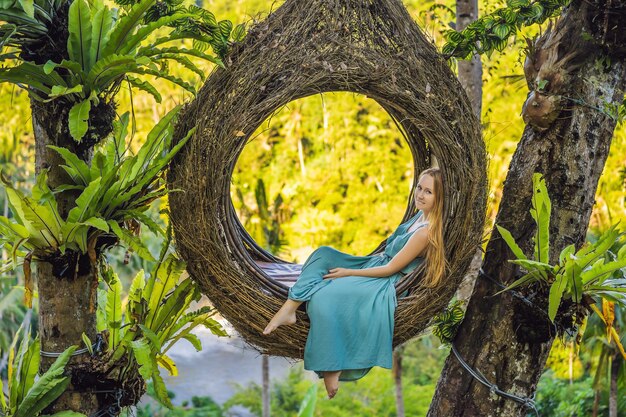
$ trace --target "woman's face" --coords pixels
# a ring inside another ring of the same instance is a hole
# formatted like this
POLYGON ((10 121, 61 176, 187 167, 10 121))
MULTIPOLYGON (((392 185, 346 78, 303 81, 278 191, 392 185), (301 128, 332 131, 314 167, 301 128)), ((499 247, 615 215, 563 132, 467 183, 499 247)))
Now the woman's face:
POLYGON ((420 210, 428 212, 433 208, 435 202, 434 185, 434 180, 432 176, 428 175, 424 175, 420 178, 416 187, 414 195, 416 208, 420 210))

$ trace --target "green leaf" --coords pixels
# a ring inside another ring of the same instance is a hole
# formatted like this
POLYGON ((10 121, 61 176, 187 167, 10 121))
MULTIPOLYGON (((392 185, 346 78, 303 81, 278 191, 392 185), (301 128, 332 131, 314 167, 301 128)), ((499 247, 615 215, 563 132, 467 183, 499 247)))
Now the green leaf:
MULTIPOLYGON (((0 68, 0 82, 9 82, 17 85, 20 87, 28 86, 42 93, 46 96, 50 93, 51 86, 56 85, 65 85, 65 82, 55 73, 48 75, 43 72, 43 67, 26 62, 25 62, 17 66, 8 68, 0 68)), ((33 94, 30 90, 29 93, 33 94)))
MULTIPOLYGON (((60 233, 62 225, 59 222, 59 217, 49 205, 41 205, 31 198, 26 197, 21 200, 21 206, 24 219, 29 223, 30 227, 25 224, 25 228, 29 229, 31 242, 41 248, 50 247, 57 248, 60 243, 60 233)), ((7 193, 10 191, 7 188, 7 193)))
POLYGON ((117 55, 113 54, 105 57, 96 62, 87 75, 85 84, 91 89, 96 91, 100 91, 104 90, 114 82, 120 79, 125 75, 129 73, 136 73, 141 71, 138 67, 149 64, 149 59, 144 57, 139 57, 124 55, 117 55))
POLYGON ((87 133, 88 127, 89 113, 91 109, 91 100, 84 100, 72 106, 69 113, 69 128, 71 136, 78 142, 82 141, 83 136, 87 133))
POLYGON ((80 159, 76 154, 72 153, 69 149, 52 145, 47 145, 47 147, 56 151, 63 158, 65 162, 72 170, 75 174, 77 176, 72 178, 77 182, 81 183, 86 186, 91 182, 91 178, 90 171, 89 167, 86 162, 80 159))
POLYGON ((142 0, 131 8, 127 15, 121 17, 116 23, 111 33, 109 42, 107 44, 104 49, 103 54, 105 56, 112 54, 117 54, 126 43, 129 37, 131 37, 136 28, 139 27, 141 20, 148 9, 149 9, 155 4, 156 0, 142 0))
POLYGON ((128 296, 128 300, 129 304, 132 302, 139 303, 141 302, 142 292, 145 285, 145 272, 141 268, 135 276, 133 280, 129 289, 128 296))
POLYGON ((583 270, 600 258, 605 256, 606 252, 611 248, 619 236, 619 232, 615 229, 617 225, 612 225, 607 231, 603 233, 597 241, 591 245, 586 246, 582 248, 577 252, 576 257, 578 258, 577 263, 583 270))
POLYGON ((147 81, 143 81, 137 78, 130 76, 126 76, 128 82, 134 87, 144 91, 152 95, 157 103, 161 103, 162 99, 161 95, 156 88, 152 84, 147 81))
POLYGON ((31 235, 23 225, 13 222, 9 219, 3 216, 0 216, 0 234, 6 236, 12 234, 16 237, 23 238, 27 238, 31 235))
POLYGON ((158 236, 165 236, 165 232, 158 223, 157 224, 153 218, 138 210, 123 210, 118 212, 121 220, 130 219, 134 219, 140 222, 148 227, 151 232, 158 236))
POLYGON ((22 7, 27 17, 34 18, 34 1, 32 0, 18 0, 18 1, 22 7))
POLYGON ((152 377, 153 385, 155 391, 156 397, 162 404, 171 409, 173 409, 173 406, 169 397, 166 386, 159 372, 157 367, 153 373, 152 377))
POLYGON ((494 295, 497 295, 506 291, 511 290, 517 287, 521 286, 535 282, 544 280, 544 279, 540 271, 534 270, 526 274, 517 280, 512 283, 504 289, 498 292, 494 295))
POLYGON ((60 396, 66 389, 70 382, 69 378, 62 376, 65 367, 71 356, 76 349, 76 346, 71 346, 62 353, 42 376, 35 382, 22 402, 19 408, 13 417, 34 417, 60 396))
POLYGON ((142 68, 132 72, 140 74, 144 74, 151 75, 158 78, 162 78, 168 81, 181 87, 189 92, 194 95, 196 94, 196 90, 193 85, 176 76, 170 75, 164 72, 145 68, 142 68))
POLYGON ((189 49, 185 48, 176 47, 156 48, 151 45, 149 47, 141 48, 138 52, 139 55, 151 57, 160 55, 165 54, 171 54, 188 55, 196 57, 213 63, 218 65, 223 66, 222 60, 211 55, 207 54, 200 50, 196 48, 189 49))
POLYGON ((93 356, 93 345, 90 338, 83 332, 81 336, 83 342, 91 355, 93 356))
POLYGON ((153 346, 153 350, 156 352, 160 352, 162 348, 159 338, 152 330, 145 326, 141 324, 139 324, 139 326, 142 331, 144 336, 151 342, 153 346))
POLYGON ((89 51, 89 71, 101 58, 102 52, 105 46, 108 43, 111 29, 113 24, 113 14, 109 8, 105 6, 99 7, 94 14, 91 37, 92 39, 91 47, 89 51))
MULTIPOLYGON (((149 184, 155 180, 156 176, 160 174, 170 161, 186 143, 195 131, 195 127, 189 131, 185 137, 181 140, 163 157, 159 158, 148 166, 150 167, 143 176, 143 178, 127 191, 119 195, 119 197, 115 198, 108 208, 109 211, 116 208, 125 201, 129 201, 136 198, 136 195, 141 191, 149 184)), ((134 201, 132 208, 137 208, 139 199, 134 201)), ((144 197, 145 202, 146 197, 144 197)))
POLYGON ((162 263, 157 264, 152 272, 144 289, 143 297, 148 301, 148 308, 149 312, 145 322, 154 332, 159 328, 154 325, 156 317, 160 312, 159 306, 165 297, 171 290, 175 288, 186 265, 184 261, 177 259, 175 255, 169 254, 162 263))
POLYGON ((583 293, 582 270, 575 260, 570 258, 564 265, 564 275, 568 278, 567 285, 567 291, 571 296, 573 301, 577 303, 581 302, 583 293))
POLYGON ((104 219, 97 217, 92 217, 81 223, 84 225, 88 225, 105 232, 109 232, 110 229, 108 223, 104 219))
POLYGON ((198 352, 202 350, 202 346, 201 342, 198 337, 195 334, 189 333, 183 336, 184 339, 190 342, 193 346, 198 352))
POLYGON ((103 177, 98 177, 89 183, 89 184, 76 200, 76 207, 72 208, 68 215, 67 222, 80 223, 91 217, 98 212, 98 204, 101 191, 100 183, 103 177))
POLYGON ((79 94, 80 98, 84 98, 83 89, 83 84, 79 84, 72 87, 58 86, 53 86, 49 95, 49 99, 43 102, 48 102, 53 100, 59 97, 72 94, 79 94))
POLYGON ((90 64, 90 53, 92 37, 91 12, 87 0, 73 0, 69 9, 69 18, 68 27, 69 33, 67 47, 70 60, 79 62, 84 72, 88 72, 90 64))
POLYGON ((120 330, 122 323, 122 315, 121 298, 122 286, 120 281, 115 272, 111 270, 114 278, 110 284, 107 293, 106 315, 107 327, 109 331, 109 347, 115 349, 119 343, 121 338, 120 334, 120 330))
POLYGON ((17 390, 17 395, 16 404, 20 404, 25 396, 32 386, 39 369, 40 361, 40 343, 39 339, 35 339, 32 343, 29 343, 29 336, 26 334, 22 341, 24 345, 23 353, 20 356, 18 375, 19 386, 17 390))
POLYGON ((562 264, 568 259, 570 259, 572 254, 575 252, 575 245, 573 244, 569 244, 571 245, 566 246, 561 252, 559 256, 559 263, 562 264))
POLYGON ((98 287, 97 292, 97 297, 98 303, 97 301, 96 318, 96 329, 98 332, 102 332, 107 329, 106 305, 107 295, 107 291, 98 287))
POLYGON ((154 56, 155 59, 160 60, 172 60, 177 62, 200 77, 201 81, 205 79, 205 75, 203 71, 199 68, 187 57, 180 54, 163 54, 154 56))
POLYGON ((554 322, 559 305, 560 305, 563 293, 566 289, 568 277, 564 274, 558 274, 555 281, 550 288, 549 297, 548 314, 551 321, 554 322))
POLYGON ((530 271, 532 270, 536 270, 544 272, 552 272, 553 266, 547 263, 530 260, 524 259, 517 259, 509 261, 511 262, 519 265, 530 271))
POLYGON ((626 267, 626 258, 618 259, 618 260, 606 263, 594 263, 593 267, 589 269, 582 272, 581 277, 582 281, 585 285, 594 284, 598 281, 602 282, 602 276, 604 279, 609 278, 612 273, 618 270, 626 267))
POLYGON ((135 359, 140 366, 139 371, 140 375, 146 380, 149 380, 157 367, 155 355, 153 354, 153 350, 147 338, 142 338, 135 341, 131 341, 130 344, 135 359))
POLYGON ((153 331, 158 334, 160 339, 163 343, 173 336, 171 330, 195 297, 196 289, 190 279, 186 279, 175 288, 172 294, 168 296, 160 307, 155 319, 150 326, 153 331))
POLYGON ((548 262, 549 258, 549 229, 551 210, 551 204, 549 199, 545 182, 540 173, 533 173, 533 187, 532 208, 530 212, 537 225, 537 230, 535 236, 535 247, 534 252, 535 260, 542 262, 548 262))
POLYGON ((496 224, 496 226, 500 234, 514 254, 518 259, 527 259, 520 247, 517 244, 511 234, 508 230, 496 224))
POLYGON ((147 169, 160 155, 163 149, 168 149, 170 143, 173 130, 173 125, 180 110, 181 106, 176 106, 171 110, 152 128, 147 137, 145 142, 136 155, 136 160, 130 173, 129 178, 134 179, 146 174, 147 169))
POLYGON ((501 24, 494 26, 492 30, 493 32, 499 39, 503 40, 507 39, 510 29, 508 25, 504 24, 501 24))
POLYGON ((113 220, 109 220, 108 223, 112 230, 119 239, 137 253, 141 257, 146 260, 150 262, 154 262, 155 260, 153 256, 148 249, 139 238, 133 235, 129 232, 121 228, 117 222, 113 220))
POLYGON ((8 408, 7 405, 5 398, 4 392, 4 387, 3 382, 1 377, 0 379, 0 405, 1 409, 0 412, 3 412, 8 408))
POLYGON ((313 383, 309 388, 306 393, 304 398, 300 405, 297 417, 313 417, 315 414, 318 384, 313 383))
POLYGON ((245 38, 246 32, 245 28, 245 24, 238 24, 233 30, 231 35, 233 42, 241 42, 245 38))
POLYGON ((157 20, 139 28, 136 33, 128 37, 121 47, 117 49, 116 53, 121 54, 132 54, 140 43, 157 30, 164 27, 170 26, 181 20, 196 17, 191 13, 177 13, 161 17, 157 20))

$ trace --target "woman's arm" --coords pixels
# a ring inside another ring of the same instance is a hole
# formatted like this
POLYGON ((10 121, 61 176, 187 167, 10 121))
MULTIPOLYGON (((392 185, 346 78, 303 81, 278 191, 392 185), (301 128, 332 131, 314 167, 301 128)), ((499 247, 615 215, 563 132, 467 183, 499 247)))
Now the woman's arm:
POLYGON ((400 271, 423 252, 426 248, 428 244, 428 231, 426 226, 413 233, 403 248, 385 265, 377 267, 361 269, 335 268, 330 269, 328 274, 324 275, 323 278, 339 278, 353 275, 363 277, 388 277, 400 271))

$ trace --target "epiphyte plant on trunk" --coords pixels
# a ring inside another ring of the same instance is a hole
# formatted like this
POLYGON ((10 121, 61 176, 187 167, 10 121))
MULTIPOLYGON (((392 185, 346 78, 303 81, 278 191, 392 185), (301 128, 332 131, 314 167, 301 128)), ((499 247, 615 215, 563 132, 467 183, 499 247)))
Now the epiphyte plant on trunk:
POLYGON ((194 6, 183 7, 178 1, 168 3, 155 0, 125 1, 119 9, 109 9, 102 0, 73 0, 69 7, 67 27, 67 51, 42 62, 32 61, 33 54, 30 50, 47 35, 55 14, 66 2, 23 1, 0 1, 0 21, 7 22, 0 27, 0 48, 9 47, 10 51, 0 55, 0 62, 11 59, 17 66, 0 68, 0 82, 10 82, 26 89, 32 99, 43 103, 55 100, 64 100, 70 107, 68 123, 70 135, 77 141, 87 140, 91 145, 103 138, 95 132, 89 136, 89 117, 92 106, 98 106, 100 102, 111 103, 122 82, 127 81, 129 85, 150 93, 160 104, 161 96, 156 87, 148 81, 135 77, 147 75, 168 80, 195 95, 195 87, 190 83, 171 74, 168 63, 174 61, 194 72, 203 80, 204 72, 188 58, 189 56, 222 65, 220 58, 225 54, 232 39, 236 41, 244 37, 244 29, 241 24, 234 29, 229 21, 217 21, 210 12, 194 6), (146 44, 146 39, 163 28, 170 32, 146 44), (219 59, 204 52, 211 44, 219 59), (183 40, 193 40, 193 47, 188 48, 181 46, 183 40))
MULTIPOLYGON (((133 280, 129 290, 124 315, 122 315, 121 282, 110 266, 101 265, 101 275, 108 289, 100 290, 97 314, 98 331, 107 336, 107 344, 103 359, 106 364, 104 374, 110 374, 110 370, 117 369, 120 375, 140 374, 144 381, 152 380, 157 399, 168 407, 172 407, 165 385, 160 373, 159 365, 174 376, 178 373, 174 362, 166 353, 177 342, 182 339, 189 341, 199 352, 202 348, 200 339, 190 331, 199 326, 204 326, 214 334, 220 336, 227 336, 220 324, 211 317, 217 312, 208 305, 187 313, 191 303, 199 301, 201 294, 196 284, 188 277, 180 281, 186 264, 171 253, 167 253, 171 237, 171 224, 167 231, 167 237, 158 260, 146 281, 143 270, 139 271, 133 280)), ((84 336, 86 347, 92 346, 91 341, 84 336)))
MULTIPOLYGON (((0 417, 36 417, 66 389, 70 381, 68 376, 63 375, 64 368, 77 346, 71 346, 62 353, 45 373, 38 375, 40 359, 40 343, 38 339, 31 340, 29 326, 22 326, 15 334, 9 350, 8 373, 6 396, 1 377, 0 380, 0 417)), ((85 417, 84 414, 68 411, 57 412, 52 417, 85 417)))
POLYGON ((155 261, 149 250, 133 232, 138 233, 141 222, 157 235, 165 237, 165 233, 159 225, 145 213, 154 200, 168 193, 162 175, 169 162, 188 140, 193 130, 178 144, 172 147, 172 134, 174 122, 180 107, 175 107, 149 132, 145 142, 136 155, 125 155, 124 149, 129 120, 128 112, 114 123, 114 133, 95 151, 91 166, 65 148, 53 147, 62 157, 66 163, 63 168, 74 182, 50 189, 46 182, 46 171, 41 171, 29 197, 14 187, 7 179, 0 175, 5 186, 14 220, 0 215, 0 242, 12 255, 5 265, 0 265, 0 273, 24 264, 27 304, 30 304, 30 263, 34 260, 47 260, 51 262, 63 258, 67 251, 89 254, 93 264, 104 249, 119 240, 148 261, 155 261), (67 190, 80 191, 74 208, 70 210, 67 218, 62 218, 57 208, 55 194, 67 190))
POLYGON ((507 291, 525 285, 537 284, 541 287, 549 286, 548 309, 547 314, 550 321, 556 324, 559 331, 569 331, 578 327, 577 341, 580 342, 588 314, 593 310, 606 324, 609 338, 614 337, 616 343, 626 360, 626 353, 611 322, 606 319, 611 316, 607 312, 614 308, 614 302, 626 308, 626 279, 623 272, 626 267, 626 245, 622 240, 624 234, 616 230, 616 225, 611 226, 596 242, 586 244, 577 251, 574 244, 566 246, 559 255, 559 262, 553 266, 549 262, 549 233, 551 205, 544 179, 536 172, 533 176, 533 192, 531 214, 537 225, 534 241, 534 259, 529 259, 515 241, 510 232, 498 225, 496 227, 516 258, 509 261, 522 267, 528 272, 501 291, 507 291), (594 305, 598 300, 603 304, 603 313, 594 305), (609 251, 616 243, 620 244, 617 253, 609 251))

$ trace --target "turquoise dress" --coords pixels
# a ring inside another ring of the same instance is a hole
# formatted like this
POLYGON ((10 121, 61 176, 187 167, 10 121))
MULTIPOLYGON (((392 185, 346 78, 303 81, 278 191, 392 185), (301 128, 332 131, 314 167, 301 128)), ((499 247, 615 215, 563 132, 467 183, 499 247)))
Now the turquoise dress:
POLYGON ((334 279, 322 279, 331 268, 340 267, 354 269, 361 269, 385 265, 402 249, 412 234, 408 229, 423 214, 419 212, 400 226, 388 239, 384 253, 367 256, 352 256, 325 245, 315 250, 304 263, 299 278, 289 292, 289 299, 306 302, 307 313, 310 319, 310 328, 304 352, 304 369, 315 371, 322 378, 321 372, 341 370, 340 381, 356 380, 366 375, 374 365, 390 369, 392 365, 392 341, 394 326, 394 315, 397 304, 395 285, 403 276, 411 272, 424 260, 419 256, 399 272, 388 277, 368 277, 350 276, 334 279))

